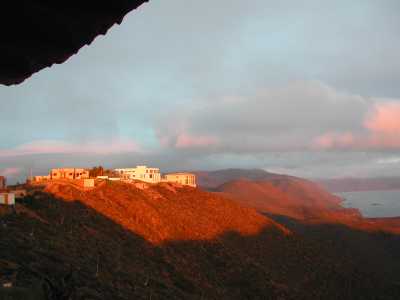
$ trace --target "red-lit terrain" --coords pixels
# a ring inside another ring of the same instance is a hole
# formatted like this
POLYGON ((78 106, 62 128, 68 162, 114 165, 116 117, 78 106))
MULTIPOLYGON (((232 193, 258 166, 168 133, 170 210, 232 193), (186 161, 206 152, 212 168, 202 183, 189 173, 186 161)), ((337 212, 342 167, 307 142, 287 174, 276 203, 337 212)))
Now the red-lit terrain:
POLYGON ((260 181, 252 181, 245 179, 231 181, 220 186, 216 190, 235 199, 242 204, 253 207, 262 212, 267 212, 272 214, 283 215, 301 220, 315 218, 322 218, 327 212, 342 211, 346 210, 340 206, 340 198, 334 196, 312 183, 305 180, 284 178, 286 179, 276 179, 260 181))
POLYGON ((200 184, 208 189, 233 200, 245 206, 251 207, 262 213, 285 216, 307 223, 322 223, 343 224, 358 229, 370 231, 382 231, 400 234, 400 218, 377 218, 369 219, 363 218, 359 211, 355 209, 343 208, 340 204, 342 199, 330 193, 321 185, 304 179, 291 176, 281 175, 266 172, 262 170, 250 170, 228 169, 211 172, 197 172, 200 184), (227 182, 220 184, 226 180, 227 182))
POLYGON ((349 226, 344 223, 308 221, 308 212, 311 219, 317 219, 319 210, 323 215, 338 208, 338 199, 309 183, 278 181, 270 184, 240 180, 222 185, 223 194, 168 184, 152 185, 142 184, 104 183, 92 190, 85 190, 67 182, 56 182, 47 185, 45 189, 25 198, 16 208, 16 212, 2 209, 0 229, 0 281, 12 281, 18 289, 0 289, 0 300, 5 292, 18 291, 25 295, 36 295, 36 299, 399 299, 400 288, 400 236, 380 230, 372 231, 349 226), (274 204, 265 204, 262 214, 247 206, 246 198, 262 204, 261 194, 265 196, 264 201, 274 204), (235 191, 237 195, 233 198, 224 196, 235 191), (298 204, 308 207, 301 211, 298 204))
POLYGON ((155 186, 140 184, 145 189, 139 189, 132 185, 120 183, 108 184, 104 182, 94 190, 83 192, 69 184, 59 183, 49 184, 45 190, 58 198, 68 201, 73 201, 77 199, 88 207, 92 208, 114 222, 138 234, 153 244, 161 244, 169 241, 202 240, 212 240, 227 232, 235 232, 242 235, 255 235, 267 228, 274 229, 286 233, 286 229, 270 219, 257 214, 255 210, 247 208, 219 196, 188 187, 181 187, 166 183, 155 186))

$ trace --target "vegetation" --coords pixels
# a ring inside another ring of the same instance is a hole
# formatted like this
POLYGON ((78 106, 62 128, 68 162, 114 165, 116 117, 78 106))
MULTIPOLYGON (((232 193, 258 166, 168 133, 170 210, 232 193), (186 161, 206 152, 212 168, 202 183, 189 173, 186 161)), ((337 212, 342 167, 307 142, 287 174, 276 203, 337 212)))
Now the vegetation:
POLYGON ((46 190, 26 198, 17 208, 17 212, 2 212, 0 231, 0 278, 11 278, 17 288, 30 289, 40 286, 45 299, 276 299, 400 299, 400 239, 397 235, 365 232, 340 225, 307 225, 290 218, 264 216, 217 195, 190 188, 178 188, 171 184, 151 185, 142 190, 123 183, 103 184, 94 190, 85 192, 65 183, 49 184, 46 190))
POLYGON ((89 175, 91 178, 95 178, 99 176, 106 176, 113 177, 117 177, 118 175, 114 170, 106 169, 102 166, 95 166, 89 170, 89 175))

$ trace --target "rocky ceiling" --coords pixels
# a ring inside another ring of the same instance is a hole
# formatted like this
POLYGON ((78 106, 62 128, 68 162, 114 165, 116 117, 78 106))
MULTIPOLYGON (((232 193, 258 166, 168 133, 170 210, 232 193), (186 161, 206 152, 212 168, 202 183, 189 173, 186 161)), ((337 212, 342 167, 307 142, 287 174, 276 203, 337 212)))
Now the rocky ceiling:
POLYGON ((96 36, 106 33, 108 29, 116 23, 120 24, 124 16, 132 10, 137 8, 148 0, 112 0, 106 1, 80 0, 7 0, 0 3, 0 84, 8 85, 19 84, 36 72, 46 67, 66 61, 69 57, 78 52, 81 47, 92 42, 96 36))

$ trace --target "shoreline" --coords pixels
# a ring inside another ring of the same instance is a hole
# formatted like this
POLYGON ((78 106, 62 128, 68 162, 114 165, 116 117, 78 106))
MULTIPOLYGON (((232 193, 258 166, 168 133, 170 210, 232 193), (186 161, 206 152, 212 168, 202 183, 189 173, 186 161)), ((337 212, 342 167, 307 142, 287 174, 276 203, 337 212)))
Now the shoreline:
MULTIPOLYGON (((400 190, 400 189, 388 189, 384 190, 364 190, 348 192, 339 192, 332 193, 340 199, 340 204, 343 208, 350 209, 357 209, 360 213, 364 219, 373 221, 378 220, 385 221, 383 220, 392 221, 399 221, 400 223, 400 212, 395 216, 367 216, 365 215, 360 207, 345 207, 344 204, 346 201, 351 202, 351 199, 347 198, 342 194, 353 193, 364 193, 371 192, 394 191, 398 191, 400 196, 400 190)), ((375 207, 379 207, 383 205, 385 204, 383 204, 378 202, 378 199, 377 202, 369 203, 371 205, 375 207)), ((400 201, 400 197, 399 198, 399 203, 400 201)), ((367 199, 366 202, 368 201, 367 199)))

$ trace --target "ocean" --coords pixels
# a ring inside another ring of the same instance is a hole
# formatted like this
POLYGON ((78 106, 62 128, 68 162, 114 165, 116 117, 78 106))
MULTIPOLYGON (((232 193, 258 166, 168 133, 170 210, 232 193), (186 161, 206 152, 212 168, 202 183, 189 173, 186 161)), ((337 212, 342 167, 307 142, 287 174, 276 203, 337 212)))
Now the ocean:
POLYGON ((384 191, 370 191, 354 192, 338 193, 337 195, 344 199, 343 206, 347 208, 355 208, 359 209, 364 217, 400 217, 400 190, 386 190, 384 191))

